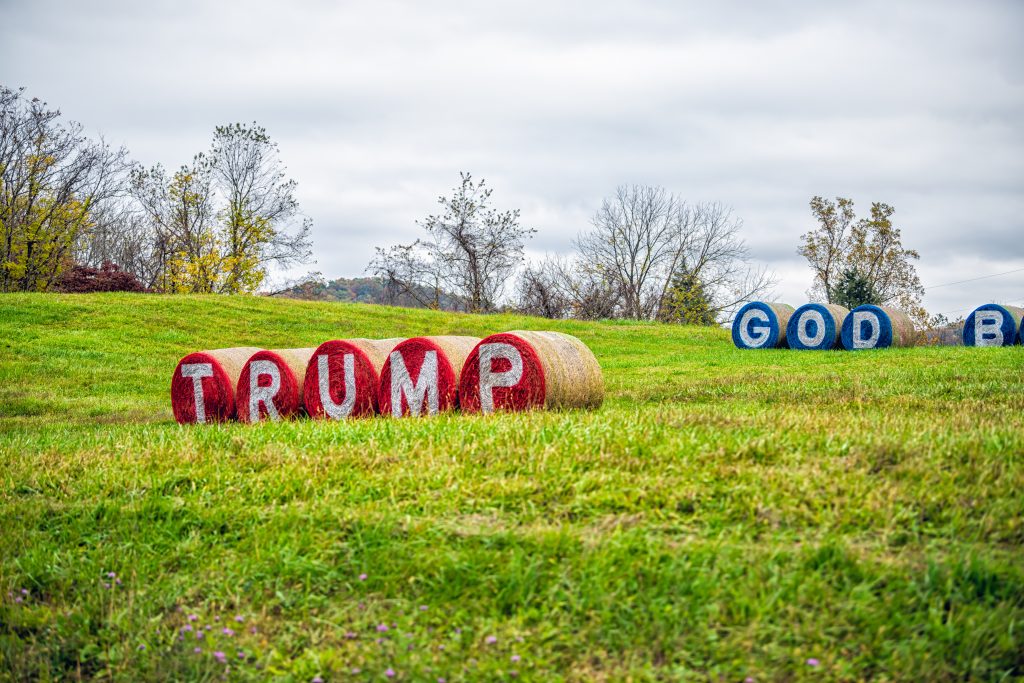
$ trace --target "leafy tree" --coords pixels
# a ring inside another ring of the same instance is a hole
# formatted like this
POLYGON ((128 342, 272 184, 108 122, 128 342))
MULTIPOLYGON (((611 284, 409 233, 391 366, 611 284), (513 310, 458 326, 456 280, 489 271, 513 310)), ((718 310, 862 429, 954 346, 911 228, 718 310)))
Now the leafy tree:
POLYGON ((62 123, 60 111, 48 109, 45 102, 24 97, 23 91, 0 86, 0 291, 27 291, 44 290, 53 286, 72 259, 76 246, 95 226, 95 211, 119 192, 126 161, 126 152, 86 138, 79 123, 62 123))
POLYGON ((425 307, 442 308, 446 295, 454 297, 458 308, 470 312, 489 312, 496 309, 509 279, 523 260, 525 242, 536 230, 519 226, 519 210, 499 211, 490 206, 491 191, 482 179, 476 184, 469 173, 461 173, 461 182, 450 197, 439 196, 438 202, 444 210, 439 214, 428 216, 421 224, 428 236, 411 244, 378 249, 368 269, 381 279, 393 297, 410 297, 425 307))
POLYGON ((713 325, 717 322, 714 305, 703 284, 695 274, 683 268, 673 278, 670 284, 659 315, 659 319, 665 322, 694 325, 713 325))
POLYGON ((829 298, 830 302, 852 310, 861 305, 871 304, 878 305, 882 303, 881 298, 876 291, 872 283, 865 275, 855 268, 846 268, 842 273, 833 287, 829 298))
POLYGON ((870 217, 857 220, 852 200, 837 196, 835 203, 817 196, 810 201, 811 211, 819 225, 802 236, 802 243, 797 252, 806 257, 814 272, 814 282, 810 295, 834 304, 836 294, 847 290, 837 288, 846 272, 852 271, 865 280, 879 304, 899 306, 922 324, 928 316, 920 304, 924 291, 913 263, 920 258, 918 251, 903 248, 900 231, 892 224, 893 207, 877 202, 872 204, 870 217))

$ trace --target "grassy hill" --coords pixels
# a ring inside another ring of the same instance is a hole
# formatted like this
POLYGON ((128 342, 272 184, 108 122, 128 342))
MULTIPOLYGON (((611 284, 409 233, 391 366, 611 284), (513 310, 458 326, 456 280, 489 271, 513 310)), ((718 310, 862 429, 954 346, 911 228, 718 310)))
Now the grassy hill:
POLYGON ((0 311, 0 680, 87 679, 449 681, 532 680, 1003 680, 1024 674, 1024 349, 927 348, 855 353, 742 352, 732 348, 725 331, 646 324, 559 322, 511 316, 480 317, 391 308, 264 299, 114 295, 3 295, 0 311), (590 344, 604 368, 608 398, 600 411, 424 419, 180 427, 170 418, 169 381, 177 360, 191 350, 241 344, 272 347, 311 346, 331 337, 487 333, 516 328, 559 329, 590 344))

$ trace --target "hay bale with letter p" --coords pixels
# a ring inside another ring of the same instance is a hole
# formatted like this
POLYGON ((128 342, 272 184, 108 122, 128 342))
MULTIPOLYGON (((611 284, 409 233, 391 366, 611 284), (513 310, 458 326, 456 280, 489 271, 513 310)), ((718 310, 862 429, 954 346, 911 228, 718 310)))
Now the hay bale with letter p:
POLYGON ((1011 346, 1019 342, 1024 343, 1024 309, 1012 306, 995 304, 985 304, 972 311, 965 321, 962 333, 964 346, 990 347, 995 346, 1011 346))
POLYGON ((907 314, 894 308, 871 305, 862 305, 852 310, 843 321, 841 336, 843 347, 850 350, 878 349, 892 347, 910 347, 916 344, 918 335, 915 326, 907 314))
POLYGON ((749 302, 737 312, 732 325, 732 338, 736 347, 742 349, 787 348, 787 324, 794 311, 793 307, 786 304, 758 302, 749 302))
POLYGON ((468 412, 521 411, 536 408, 596 408, 602 404, 604 392, 603 376, 596 358, 587 346, 576 337, 556 332, 513 331, 487 337, 476 346, 466 360, 460 381, 459 402, 462 410, 468 412))
POLYGON ((242 370, 236 390, 237 412, 239 420, 246 422, 257 422, 263 420, 279 421, 297 415, 302 407, 303 384, 307 365, 315 349, 311 348, 260 350, 249 358, 242 370))
POLYGON ((850 311, 844 307, 832 304, 809 303, 798 307, 787 323, 786 339, 790 348, 800 350, 829 350, 840 346, 841 325, 850 311))
POLYGON ((378 395, 381 371, 390 353, 404 339, 394 338, 382 340, 359 339, 333 340, 325 342, 314 351, 307 365, 303 388, 304 404, 307 412, 312 418, 339 419, 374 415, 378 412, 378 395))
POLYGON ((255 347, 237 347, 233 348, 201 351, 189 354, 179 361, 172 376, 171 389, 172 409, 176 420, 181 424, 192 423, 223 422, 236 417, 236 386, 244 365, 250 356, 260 350, 255 347))
POLYGON ((477 337, 459 336, 434 336, 408 339, 397 345, 390 353, 381 370, 378 398, 381 413, 392 417, 432 415, 454 409, 458 404, 459 375, 467 357, 481 340, 477 337))

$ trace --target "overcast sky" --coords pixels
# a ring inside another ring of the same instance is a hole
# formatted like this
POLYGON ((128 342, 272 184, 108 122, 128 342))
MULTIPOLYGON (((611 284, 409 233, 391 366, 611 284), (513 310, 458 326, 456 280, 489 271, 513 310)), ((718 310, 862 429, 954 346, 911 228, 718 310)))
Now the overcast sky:
POLYGON ((437 196, 456 186, 460 169, 488 179, 497 208, 520 208, 523 224, 538 229, 529 253, 567 252, 600 203, 619 183, 661 184, 691 201, 719 201, 734 208, 755 258, 779 273, 779 299, 799 306, 811 284, 811 272, 796 251, 800 235, 814 225, 807 206, 812 195, 851 197, 865 215, 873 200, 891 203, 906 246, 920 251, 919 274, 926 287, 1020 269, 1015 273, 929 290, 924 302, 931 312, 960 313, 985 301, 1024 304, 1024 2, 736 2, 515 0, 506 2, 73 2, 0 0, 0 84, 23 87, 149 165, 178 166, 208 146, 215 124, 256 120, 278 142, 305 213, 314 220, 315 268, 329 278, 362 275, 376 245, 411 241, 421 233, 415 222, 435 210, 437 196))

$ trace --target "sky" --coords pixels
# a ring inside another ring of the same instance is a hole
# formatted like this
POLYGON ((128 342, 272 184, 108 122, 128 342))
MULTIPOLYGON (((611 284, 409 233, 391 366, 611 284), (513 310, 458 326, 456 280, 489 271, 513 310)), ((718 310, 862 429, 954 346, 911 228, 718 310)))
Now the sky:
POLYGON ((416 222, 437 211, 437 198, 458 184, 460 170, 488 180, 497 209, 520 208, 522 225, 537 229, 527 256, 569 252, 604 198, 622 184, 660 185, 690 202, 715 201, 733 208, 755 261, 777 272, 777 299, 797 306, 806 301, 813 274, 797 250, 801 235, 815 226, 807 204, 813 195, 850 197, 864 216, 874 200, 891 204, 905 246, 921 252, 917 266, 929 311, 955 317, 984 302, 1024 303, 1024 2, 870 2, 690 2, 667 0, 360 2, 77 2, 0 0, 0 83, 46 101, 91 133, 128 148, 135 161, 177 168, 208 147, 216 124, 257 121, 278 144, 304 213, 313 220, 314 269, 329 278, 363 276, 376 246, 411 242, 423 232, 416 222))

